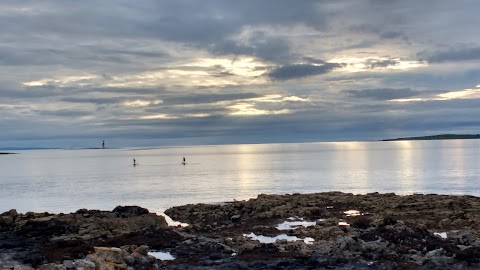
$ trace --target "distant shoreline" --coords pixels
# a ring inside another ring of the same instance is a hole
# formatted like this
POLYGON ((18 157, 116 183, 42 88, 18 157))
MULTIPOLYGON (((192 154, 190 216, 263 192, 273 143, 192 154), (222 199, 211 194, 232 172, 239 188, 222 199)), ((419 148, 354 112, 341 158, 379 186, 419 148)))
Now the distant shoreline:
POLYGON ((390 139, 384 139, 380 141, 396 141, 417 140, 441 140, 462 139, 480 139, 480 134, 442 134, 438 135, 427 136, 411 137, 406 137, 390 139))

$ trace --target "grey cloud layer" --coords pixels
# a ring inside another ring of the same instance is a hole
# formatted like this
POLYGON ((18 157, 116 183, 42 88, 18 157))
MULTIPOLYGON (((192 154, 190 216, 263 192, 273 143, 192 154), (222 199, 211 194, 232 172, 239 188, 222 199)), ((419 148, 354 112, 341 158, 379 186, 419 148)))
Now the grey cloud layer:
POLYGON ((305 77, 313 76, 327 73, 333 70, 342 66, 341 64, 331 63, 326 63, 322 65, 301 64, 297 64, 282 66, 274 69, 268 73, 269 77, 276 80, 286 80, 305 77))
POLYGON ((239 1, 207 0, 155 1, 151 0, 61 1, 7 0, 0 3, 0 123, 2 140, 31 140, 51 138, 80 141, 98 137, 162 139, 178 142, 188 138, 184 143, 218 143, 363 139, 380 139, 393 131, 403 135, 460 130, 478 133, 478 100, 473 93, 469 99, 399 103, 389 102, 393 99, 433 97, 438 94, 474 88, 480 83, 480 39, 478 33, 480 2, 467 0, 451 1, 443 0, 405 1, 357 0, 337 1, 291 0, 239 1))
POLYGON ((475 48, 453 49, 446 51, 439 51, 428 57, 429 62, 452 62, 463 61, 480 60, 480 47, 475 47, 475 48))
POLYGON ((345 90, 346 93, 357 98, 363 98, 377 100, 387 100, 407 98, 413 97, 421 94, 421 92, 412 90, 408 88, 402 89, 390 89, 374 89, 352 90, 345 90))

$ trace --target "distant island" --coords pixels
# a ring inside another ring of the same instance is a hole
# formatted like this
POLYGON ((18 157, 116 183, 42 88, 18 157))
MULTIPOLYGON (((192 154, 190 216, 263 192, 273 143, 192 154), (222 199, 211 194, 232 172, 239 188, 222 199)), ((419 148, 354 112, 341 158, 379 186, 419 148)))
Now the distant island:
POLYGON ((15 154, 17 153, 2 152, 0 152, 0 155, 15 154))
POLYGON ((480 134, 442 134, 438 135, 427 136, 413 137, 409 137, 390 139, 386 139, 380 141, 395 141, 416 140, 439 140, 460 139, 480 139, 480 134))

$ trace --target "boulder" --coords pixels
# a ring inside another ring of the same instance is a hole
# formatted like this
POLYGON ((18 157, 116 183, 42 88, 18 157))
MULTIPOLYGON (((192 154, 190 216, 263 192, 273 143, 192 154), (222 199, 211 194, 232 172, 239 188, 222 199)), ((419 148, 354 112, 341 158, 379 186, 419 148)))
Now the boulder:
POLYGON ((117 214, 118 216, 123 217, 141 216, 142 215, 149 214, 149 210, 138 206, 116 206, 118 207, 114 208, 112 212, 117 214))
POLYGON ((23 265, 18 265, 14 267, 13 270, 35 270, 35 269, 29 266, 23 265))
MULTIPOLYGON (((94 247, 94 253, 89 255, 85 261, 84 265, 84 269, 94 269, 117 270, 124 269, 147 270, 157 269, 156 260, 154 257, 148 255, 148 247, 146 246, 135 247, 123 246, 122 248, 106 247, 94 247), (87 261, 93 262, 93 264, 87 265, 87 261), (132 249, 136 249, 133 253, 129 253, 132 249)), ((75 261, 75 265, 79 268, 77 260, 75 261)))

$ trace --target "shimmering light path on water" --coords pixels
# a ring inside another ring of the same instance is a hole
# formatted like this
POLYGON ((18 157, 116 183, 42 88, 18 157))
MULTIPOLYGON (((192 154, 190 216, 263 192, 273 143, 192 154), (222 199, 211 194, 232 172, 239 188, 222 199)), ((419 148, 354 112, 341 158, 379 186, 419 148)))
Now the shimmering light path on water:
POLYGON ((18 155, 0 155, 0 212, 15 208, 20 212, 32 211, 71 212, 81 208, 110 210, 119 205, 139 205, 158 212, 175 205, 203 202, 212 203, 252 198, 261 193, 304 193, 330 191, 339 191, 356 193, 377 192, 394 192, 398 194, 427 193, 480 195, 480 140, 448 140, 442 141, 359 142, 253 145, 202 146, 153 149, 34 150, 30 151, 19 151, 18 155), (187 165, 181 165, 182 157, 186 157, 187 165), (133 157, 140 165, 133 167, 133 157))

